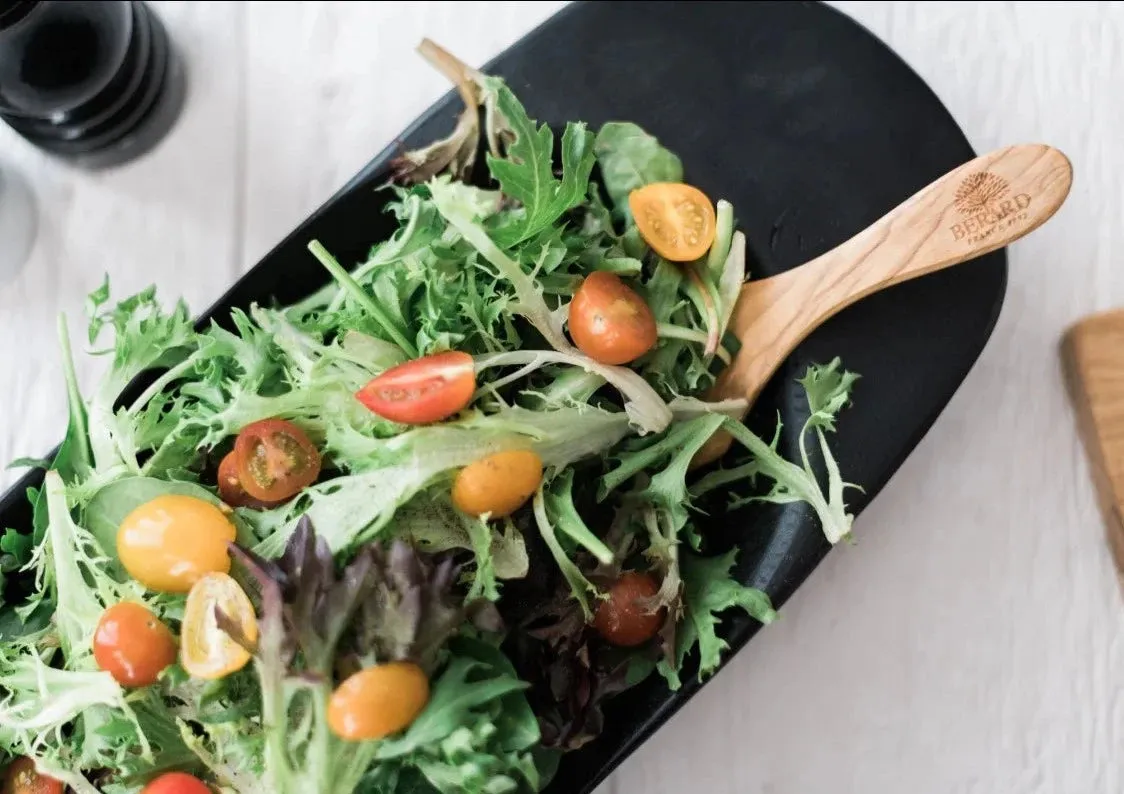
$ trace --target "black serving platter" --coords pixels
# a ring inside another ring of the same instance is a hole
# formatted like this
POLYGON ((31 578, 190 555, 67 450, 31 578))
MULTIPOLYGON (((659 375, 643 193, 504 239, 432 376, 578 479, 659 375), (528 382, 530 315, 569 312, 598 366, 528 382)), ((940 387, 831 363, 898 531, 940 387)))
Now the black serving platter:
MULTIPOLYGON (((570 120, 584 120, 595 128, 607 120, 635 120, 683 158, 689 180, 713 197, 731 200, 748 241, 752 278, 772 277, 841 243, 937 177, 976 155, 963 134, 934 93, 908 66, 869 32, 827 5, 808 2, 746 3, 677 2, 639 3, 578 2, 563 10, 482 68, 507 80, 534 118, 558 128, 570 120)), ((966 267, 946 270, 872 296, 837 315, 806 340, 775 375, 746 421, 761 433, 771 433, 778 413, 786 424, 780 447, 790 456, 807 409, 795 380, 809 364, 841 357, 845 366, 863 375, 831 441, 845 478, 865 489, 850 492, 850 506, 857 516, 868 505, 935 421, 979 356, 998 318, 1006 287, 1006 256, 1001 249, 966 267)), ((327 274, 306 250, 309 239, 318 238, 349 267, 364 260, 371 245, 393 232, 393 220, 382 213, 389 162, 404 146, 422 145, 448 133, 461 106, 451 90, 232 287, 199 321, 226 321, 231 307, 298 299, 327 281, 327 274)), ((708 552, 740 547, 738 574, 743 582, 762 588, 782 607, 830 550, 810 512, 801 505, 759 505, 730 513, 721 499, 701 506, 708 552)), ((600 738, 564 758, 549 793, 588 794, 699 689, 691 663, 684 672, 684 688, 672 696, 657 676, 610 702, 600 738)), ((0 523, 31 527, 24 489, 42 479, 32 472, 0 499, 0 523)), ((722 622, 733 656, 761 627, 752 620, 730 617, 722 622)))

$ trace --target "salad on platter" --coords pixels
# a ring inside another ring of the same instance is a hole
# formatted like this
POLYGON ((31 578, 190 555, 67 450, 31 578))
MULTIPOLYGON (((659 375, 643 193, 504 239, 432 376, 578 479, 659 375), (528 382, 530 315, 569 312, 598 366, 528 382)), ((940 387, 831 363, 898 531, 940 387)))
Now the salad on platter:
POLYGON ((678 690, 689 658, 700 681, 717 670, 727 649, 719 625, 737 610, 765 624, 777 618, 769 596, 734 579, 736 552, 710 553, 697 522, 699 500, 807 502, 830 543, 851 537, 846 488, 828 441, 857 377, 836 360, 810 367, 800 382, 809 406, 795 461, 741 423, 745 401, 710 402, 707 390, 738 348, 728 326, 746 272, 746 243, 730 203, 691 186, 680 158, 634 122, 568 123, 559 135, 535 122, 503 79, 473 71, 427 40, 420 51, 455 80, 466 107, 449 137, 395 158, 387 190, 397 230, 348 267, 315 239, 307 246, 332 279, 294 305, 255 304, 200 325, 182 302, 162 304, 153 288, 115 301, 106 283, 88 298, 90 353, 106 357, 105 373, 88 393, 79 393, 65 317, 58 323, 70 411, 65 439, 50 460, 18 462, 45 470, 41 487, 28 488, 30 522, 0 531, 0 766, 3 794, 385 794, 534 792, 543 789, 567 754, 599 739, 606 701, 645 680, 678 690), (697 465, 706 444, 720 430, 736 442, 721 464, 697 465))

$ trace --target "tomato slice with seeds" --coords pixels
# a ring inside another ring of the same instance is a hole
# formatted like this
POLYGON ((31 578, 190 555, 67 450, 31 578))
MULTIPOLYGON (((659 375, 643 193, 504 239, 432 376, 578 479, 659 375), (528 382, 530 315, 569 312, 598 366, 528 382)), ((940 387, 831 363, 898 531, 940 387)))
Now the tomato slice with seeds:
POLYGON ((185 604, 181 630, 181 664, 190 675, 205 680, 219 679, 244 667, 251 660, 251 653, 220 626, 216 609, 220 609, 238 628, 246 641, 256 643, 258 639, 258 625, 253 605, 245 592, 233 578, 226 574, 214 573, 202 578, 192 587, 185 604))
POLYGON ((268 509, 283 503, 284 499, 273 501, 265 501, 254 498, 247 493, 241 482, 238 471, 237 456, 232 449, 221 461, 217 473, 217 482, 220 499, 227 505, 231 507, 245 507, 253 509, 268 509))
POLYGON ((279 502, 291 497, 316 480, 320 473, 321 459, 319 452, 301 428, 289 421, 275 418, 257 421, 243 428, 238 435, 234 448, 236 471, 241 486, 250 497, 267 502, 279 502))
POLYGON ((3 784, 0 788, 0 794, 63 794, 64 787, 62 783, 54 779, 41 774, 36 771, 34 762, 30 757, 22 756, 11 762, 6 771, 3 780, 3 784))
POLYGON ((390 421, 403 424, 426 424, 444 420, 464 409, 470 401, 476 389, 475 364, 471 355, 456 350, 428 355, 385 370, 356 393, 356 398, 374 413, 390 421))
POLYGON ((692 262, 707 253, 716 235, 716 210, 710 199, 699 189, 683 183, 653 183, 632 191, 628 197, 629 206, 642 237, 662 258, 675 262, 692 262))

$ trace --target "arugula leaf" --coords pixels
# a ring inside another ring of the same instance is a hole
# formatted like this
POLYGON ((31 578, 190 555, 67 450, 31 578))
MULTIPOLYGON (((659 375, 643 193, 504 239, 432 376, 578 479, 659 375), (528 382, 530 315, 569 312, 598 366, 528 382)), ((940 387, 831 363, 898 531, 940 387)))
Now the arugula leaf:
POLYGON ((658 663, 657 668, 667 681, 672 691, 681 687, 679 671, 687 654, 697 645, 700 657, 698 676, 699 680, 713 673, 720 665, 722 652, 729 647, 727 642, 717 636, 717 628, 721 622, 718 615, 735 607, 740 608, 748 615, 766 624, 773 622, 777 616, 767 595, 759 590, 743 586, 731 577, 730 572, 736 560, 736 549, 711 559, 688 553, 683 554, 680 561, 681 574, 684 584, 684 616, 678 631, 674 656, 674 666, 665 659, 658 663))
POLYGON ((657 139, 632 122, 609 122, 604 124, 598 132, 593 146, 606 190, 617 212, 631 224, 631 213, 628 206, 628 196, 630 192, 651 183, 664 182, 681 182, 683 178, 683 167, 680 158, 662 146, 657 139))
POLYGON ((511 248, 552 226, 558 218, 583 200, 595 160, 593 148, 594 136, 583 123, 568 123, 561 139, 563 174, 561 182, 553 177, 554 136, 548 125, 536 126, 512 91, 500 80, 488 78, 489 89, 495 92, 498 110, 515 137, 502 158, 489 154, 487 162, 492 175, 500 183, 503 194, 522 203, 522 213, 515 222, 501 227, 494 232, 494 239, 502 248, 511 248))
POLYGON ((732 419, 726 419, 725 429, 750 452, 754 472, 773 480, 773 489, 766 495, 734 500, 732 508, 746 502, 761 501, 780 503, 806 502, 815 510, 826 538, 833 545, 845 539, 850 539, 853 516, 847 512, 844 496, 845 487, 860 487, 844 482, 827 440, 826 433, 834 430, 836 416, 849 403, 851 390, 858 376, 841 368, 841 361, 837 358, 826 365, 812 365, 798 382, 805 390, 811 413, 800 434, 799 443, 801 461, 799 465, 783 459, 776 450, 776 437, 772 444, 767 444, 741 423, 732 419), (826 494, 821 488, 807 449, 806 439, 810 430, 815 434, 828 478, 826 494))

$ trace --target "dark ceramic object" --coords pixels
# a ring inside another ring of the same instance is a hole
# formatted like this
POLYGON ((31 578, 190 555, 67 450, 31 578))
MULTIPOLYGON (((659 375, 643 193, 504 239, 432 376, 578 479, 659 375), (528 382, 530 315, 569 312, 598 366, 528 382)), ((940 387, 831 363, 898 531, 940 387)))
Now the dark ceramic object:
POLYGON ((67 1, 0 0, 0 119, 33 145, 82 168, 99 169, 121 165, 147 154, 165 138, 178 119, 186 97, 186 74, 183 61, 157 15, 141 0, 67 1))
MULTIPOLYGON (((758 279, 785 271, 841 243, 937 177, 976 155, 956 123, 922 80, 878 40, 835 9, 816 3, 581 3, 564 10, 483 68, 507 79, 534 118, 555 126, 582 119, 594 126, 615 119, 637 121, 683 158, 689 180, 712 196, 730 199, 748 239, 752 275, 758 279)), ((852 511, 861 513, 931 426, 974 364, 997 320, 1006 287, 1006 254, 999 250, 966 267, 945 270, 868 298, 834 317, 798 348, 764 391, 747 422, 768 434, 779 411, 787 429, 780 444, 787 455, 795 455, 795 433, 807 416, 801 390, 794 382, 809 364, 837 357, 863 376, 831 442, 845 477, 866 490, 849 492, 852 511)), ((326 274, 305 248, 316 237, 346 263, 362 262, 371 244, 393 232, 392 220, 380 215, 388 162, 400 149, 391 145, 249 272, 204 317, 224 318, 231 307, 267 300, 295 301, 326 281, 326 274)), ((729 513, 717 502, 703 521, 711 552, 739 546, 739 579, 767 591, 780 607, 830 550, 810 512, 800 505, 760 506, 729 513)), ((656 678, 610 702, 602 737, 564 760, 549 792, 587 794, 698 690, 691 661, 675 696, 656 678)), ((402 135, 406 146, 424 144, 448 132, 461 105, 451 91, 402 135)), ((23 491, 40 478, 32 474, 0 502, 2 526, 29 526, 30 517, 23 491)), ((751 620, 731 617, 722 622, 733 655, 761 628, 751 620)))

